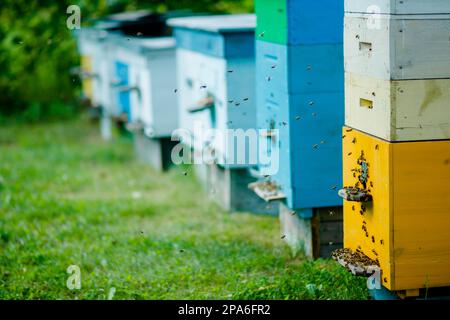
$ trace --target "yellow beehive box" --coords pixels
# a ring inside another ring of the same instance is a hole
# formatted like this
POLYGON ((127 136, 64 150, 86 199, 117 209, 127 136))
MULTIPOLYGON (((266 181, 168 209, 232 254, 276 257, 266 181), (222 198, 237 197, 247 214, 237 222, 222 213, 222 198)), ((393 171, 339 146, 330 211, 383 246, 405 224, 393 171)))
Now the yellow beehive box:
POLYGON ((89 56, 81 56, 82 82, 82 88, 84 96, 92 101, 93 101, 93 82, 92 77, 87 76, 83 76, 83 74, 92 74, 93 72, 92 58, 89 56))
POLYGON ((370 77, 347 73, 345 74, 346 89, 345 124, 351 127, 392 142, 407 141, 439 140, 450 139, 450 79, 407 80, 399 81, 393 81, 377 79, 370 77))
POLYGON ((355 251, 360 251, 373 260, 378 261, 381 269, 381 284, 391 291, 413 290, 430 287, 450 286, 450 140, 442 141, 431 141, 391 143, 350 128, 344 128, 343 148, 344 182, 345 186, 354 187, 365 190, 372 196, 372 200, 364 203, 344 200, 344 246, 355 251))

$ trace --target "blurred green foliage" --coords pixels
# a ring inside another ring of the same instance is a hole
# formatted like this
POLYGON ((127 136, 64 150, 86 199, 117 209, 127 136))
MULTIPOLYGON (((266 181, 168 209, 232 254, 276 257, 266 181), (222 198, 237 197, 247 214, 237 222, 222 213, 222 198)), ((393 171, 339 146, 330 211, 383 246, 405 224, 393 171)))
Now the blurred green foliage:
POLYGON ((79 84, 77 79, 72 78, 69 74, 69 69, 79 63, 75 42, 70 30, 66 26, 67 15, 66 10, 69 5, 79 5, 82 13, 82 23, 87 24, 91 20, 112 13, 141 9, 150 9, 160 12, 178 9, 190 9, 197 12, 252 12, 254 0, 79 0, 0 0, 0 118, 6 116, 13 116, 32 121, 50 117, 72 116, 76 109, 76 99, 79 92, 79 84))

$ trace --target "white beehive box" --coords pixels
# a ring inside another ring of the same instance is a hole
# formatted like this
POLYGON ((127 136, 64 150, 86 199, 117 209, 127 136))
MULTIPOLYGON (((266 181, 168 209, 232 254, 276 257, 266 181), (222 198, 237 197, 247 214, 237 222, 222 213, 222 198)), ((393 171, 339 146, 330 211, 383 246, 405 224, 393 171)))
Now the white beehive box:
MULTIPOLYGON (((177 42, 178 95, 180 127, 190 132, 193 138, 191 142, 196 152, 210 153, 208 150, 214 150, 213 157, 221 164, 228 164, 232 162, 227 156, 228 145, 221 138, 227 133, 227 129, 241 129, 245 130, 256 127, 254 57, 254 31, 256 20, 254 15, 229 15, 225 16, 208 16, 202 17, 170 19, 167 24, 173 26, 177 42)), ((226 166, 245 167, 247 163, 226 166)))
POLYGON ((225 77, 226 71, 226 60, 210 56, 197 52, 180 48, 177 50, 178 72, 179 108, 180 127, 190 131, 193 136, 194 150, 202 150, 207 144, 212 143, 214 136, 213 132, 208 133, 207 130, 217 127, 217 114, 222 110, 217 107, 215 116, 209 112, 189 112, 189 110, 196 106, 199 102, 205 99, 209 96, 214 96, 214 101, 215 105, 227 106, 226 95, 226 81, 225 77), (206 130, 201 133, 199 129, 206 130))
POLYGON ((344 60, 346 72, 364 75, 386 80, 450 78, 450 15, 380 15, 375 18, 371 15, 365 14, 347 14, 345 18, 344 60))
POLYGON ((128 84, 125 88, 121 87, 115 88, 115 91, 120 90, 128 90, 130 93, 130 123, 142 125, 145 133, 150 137, 170 137, 172 133, 178 126, 176 88, 176 70, 175 39, 170 37, 152 38, 141 38, 126 36, 118 36, 115 42, 114 58, 116 62, 120 62, 128 66, 128 84))
POLYGON ((346 73, 346 110, 345 121, 346 125, 388 141, 406 141, 450 139, 450 79, 413 80, 393 81, 376 79, 369 77, 346 73))
POLYGON ((450 1, 446 0, 345 0, 345 12, 362 13, 394 14, 437 14, 450 13, 450 1))

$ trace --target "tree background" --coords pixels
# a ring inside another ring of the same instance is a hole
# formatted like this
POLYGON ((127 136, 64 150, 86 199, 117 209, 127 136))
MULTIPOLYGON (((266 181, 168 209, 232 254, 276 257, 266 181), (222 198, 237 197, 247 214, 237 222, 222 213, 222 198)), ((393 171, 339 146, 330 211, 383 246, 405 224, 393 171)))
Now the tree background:
POLYGON ((160 12, 168 10, 187 9, 197 12, 232 13, 253 12, 253 0, 71 0, 0 0, 0 119, 22 119, 26 121, 35 121, 57 117, 71 117, 78 109, 77 98, 79 94, 80 86, 77 79, 70 76, 69 72, 70 68, 79 65, 79 60, 75 40, 71 31, 66 28, 66 21, 68 16, 66 12, 68 5, 79 5, 82 13, 82 24, 86 25, 91 20, 112 13, 142 9, 149 9, 160 12))

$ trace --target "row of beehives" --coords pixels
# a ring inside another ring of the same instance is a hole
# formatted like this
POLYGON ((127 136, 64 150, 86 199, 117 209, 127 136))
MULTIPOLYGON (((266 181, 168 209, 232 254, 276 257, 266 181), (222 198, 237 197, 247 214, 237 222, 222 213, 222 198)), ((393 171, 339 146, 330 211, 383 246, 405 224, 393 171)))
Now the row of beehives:
POLYGON ((397 292, 402 291, 403 296, 419 296, 421 288, 430 288, 450 285, 450 250, 448 230, 450 219, 450 72, 450 2, 441 0, 429 1, 366 1, 346 0, 344 32, 345 36, 344 47, 346 109, 343 147, 344 189, 340 192, 344 199, 344 246, 367 257, 382 270, 380 280, 385 288, 397 292))
MULTIPOLYGON (((278 174, 268 174, 267 167, 250 165, 236 166, 196 166, 206 188, 226 209, 275 212, 273 204, 265 205, 246 186, 257 177, 260 182, 250 186, 264 200, 282 200, 280 215, 283 236, 293 247, 300 247, 313 256, 326 256, 342 243, 342 202, 337 193, 344 172, 344 182, 348 186, 361 177, 366 180, 364 189, 370 189, 372 202, 359 204, 345 203, 345 246, 362 251, 382 266, 383 286, 393 290, 422 288, 427 280, 429 286, 449 285, 449 251, 445 234, 448 224, 450 151, 448 147, 450 108, 444 104, 450 91, 445 79, 421 81, 432 73, 449 76, 449 19, 445 16, 389 16, 385 14, 450 12, 447 1, 434 0, 426 4, 417 0, 402 1, 394 0, 346 1, 348 15, 345 25, 345 60, 343 52, 343 1, 286 1, 256 0, 256 11, 258 22, 254 39, 254 17, 249 15, 200 17, 170 20, 176 38, 147 38, 108 33, 93 31, 93 46, 98 58, 93 60, 85 59, 86 66, 94 69, 87 78, 95 90, 90 90, 94 104, 103 107, 105 128, 109 128, 110 116, 125 119, 135 135, 138 154, 161 167, 170 160, 170 135, 175 128, 194 129, 195 122, 206 128, 262 128, 270 131, 260 138, 269 140, 268 154, 281 154, 278 174), (440 140, 432 144, 410 145, 386 142, 398 133, 396 121, 408 120, 398 137, 421 135, 421 139, 440 140), (371 5, 377 5, 380 15, 364 14, 371 5), (383 76, 403 73, 411 82, 383 76), (346 67, 346 101, 344 109, 344 59, 346 67), (425 224, 421 212, 435 217, 425 224), (346 124, 357 130, 346 128, 341 135, 346 109, 346 124), (426 27, 433 36, 422 36, 426 27), (426 228, 428 237, 422 235, 421 228, 426 228), (406 119, 399 119, 399 112, 405 113, 406 119), (438 130, 428 123, 441 125, 438 130), (379 28, 366 28, 378 24, 379 28), (364 133, 384 138, 378 139, 364 133)), ((215 149, 218 158, 225 154, 213 135, 200 135, 194 138, 195 155, 208 148, 215 149)), ((108 138, 110 130, 103 130, 108 138)))
MULTIPOLYGON (((335 22, 325 31, 334 30, 332 38, 324 37, 318 45, 310 40, 312 36, 305 33, 299 41, 306 39, 306 47, 300 42, 293 45, 285 45, 270 41, 271 25, 264 27, 264 19, 259 19, 260 27, 267 31, 257 31, 255 42, 255 15, 216 16, 172 19, 168 22, 174 27, 174 38, 155 37, 151 38, 115 32, 104 32, 100 27, 83 30, 79 36, 86 77, 85 93, 90 94, 93 105, 102 108, 103 135, 108 139, 111 135, 111 122, 113 118, 124 121, 134 134, 138 155, 162 169, 168 161, 172 145, 170 134, 177 128, 189 129, 193 133, 194 157, 198 156, 204 149, 213 148, 219 160, 225 153, 213 135, 195 131, 195 126, 220 129, 279 129, 279 136, 269 134, 258 138, 270 140, 267 153, 275 155, 279 152, 279 173, 268 176, 267 168, 256 163, 229 166, 217 165, 199 165, 195 168, 207 190, 214 190, 214 197, 228 210, 277 213, 278 205, 268 204, 260 198, 285 200, 288 212, 296 210, 302 218, 311 219, 315 209, 342 205, 335 189, 341 184, 340 129, 343 124, 343 85, 342 36, 335 26, 342 22, 343 8, 337 10, 333 7, 326 13, 335 22), (258 196, 247 186, 257 179, 275 186, 270 190, 254 188, 258 196), (255 178, 253 172, 259 172, 255 178)), ((320 242, 313 246, 312 231, 305 239, 291 236, 286 230, 286 240, 295 246, 299 241, 309 254, 317 256, 319 251, 325 256, 342 241, 342 208, 335 208, 336 216, 330 219, 336 232, 333 241, 325 239, 326 245, 320 251, 320 242)), ((312 19, 308 34, 321 25, 317 19, 312 19)), ((271 5, 271 0, 259 4, 258 17, 266 4, 271 5)), ((286 9, 278 12, 279 20, 288 14, 286 9)))

